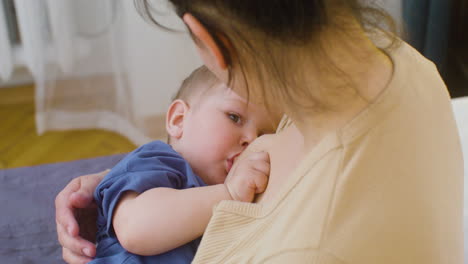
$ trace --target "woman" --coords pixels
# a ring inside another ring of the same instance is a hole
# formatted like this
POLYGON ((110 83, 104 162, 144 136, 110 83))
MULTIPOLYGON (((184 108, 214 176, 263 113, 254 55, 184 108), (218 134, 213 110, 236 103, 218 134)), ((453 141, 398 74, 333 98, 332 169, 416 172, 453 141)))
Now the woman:
MULTIPOLYGON (((374 263, 462 263, 462 194, 463 170, 461 150, 447 90, 434 65, 409 46, 378 27, 386 16, 383 12, 351 0, 265 0, 227 1, 205 0, 172 0, 175 9, 188 28, 204 63, 218 78, 254 103, 263 103, 273 112, 287 113, 289 125, 275 135, 261 138, 255 146, 270 153, 271 169, 267 190, 252 204, 223 201, 216 207, 195 258, 194 263, 374 263)), ((88 175, 74 180, 56 198, 58 236, 63 248, 64 259, 70 263, 85 263, 94 253, 94 246, 79 236, 73 213, 78 207, 87 207, 94 188, 102 176, 88 175)), ((140 0, 140 7, 149 15, 148 1, 140 0)))

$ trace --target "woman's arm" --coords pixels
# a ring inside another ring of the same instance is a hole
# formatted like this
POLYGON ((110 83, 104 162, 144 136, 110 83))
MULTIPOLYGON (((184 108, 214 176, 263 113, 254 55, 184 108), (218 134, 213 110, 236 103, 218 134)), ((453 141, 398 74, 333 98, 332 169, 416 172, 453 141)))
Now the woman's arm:
POLYGON ((83 229, 83 222, 89 223, 89 227, 85 229, 92 230, 96 226, 95 222, 90 222, 83 219, 79 218, 80 212, 87 211, 92 211, 96 216, 97 212, 93 197, 94 190, 109 170, 107 170, 99 173, 81 176, 72 180, 57 196, 55 201, 56 213, 56 219, 58 239, 62 247, 62 251, 63 257, 66 262, 71 264, 88 263, 95 254, 95 244, 87 240, 94 240, 95 232, 84 234, 80 228, 83 229))

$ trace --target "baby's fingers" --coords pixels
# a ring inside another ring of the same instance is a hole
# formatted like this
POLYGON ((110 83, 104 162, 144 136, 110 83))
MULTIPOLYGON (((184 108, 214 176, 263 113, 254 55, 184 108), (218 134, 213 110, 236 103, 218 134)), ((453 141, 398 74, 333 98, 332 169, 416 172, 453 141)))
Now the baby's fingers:
POLYGON ((261 161, 256 161, 252 164, 252 168, 256 171, 257 171, 263 174, 267 177, 269 176, 270 172, 270 164, 268 161, 260 160, 261 161))
POLYGON ((256 152, 251 155, 250 158, 249 162, 252 169, 259 172, 264 174, 269 177, 270 169, 270 165, 269 154, 266 152, 256 152))
POLYGON ((257 152, 252 156, 251 163, 252 169, 256 172, 255 175, 254 179, 255 189, 255 193, 260 193, 264 192, 267 186, 269 174, 270 172, 270 163, 269 156, 267 152, 257 152))
MULTIPOLYGON (((251 164, 265 164, 263 163, 269 164, 270 162, 269 154, 266 152, 254 152, 256 153, 251 153, 248 158, 249 163, 254 167, 257 168, 251 164)), ((258 167, 258 169, 262 169, 263 165, 262 165, 258 167)))
POLYGON ((266 174, 260 173, 254 178, 255 186, 256 186, 255 191, 256 194, 263 193, 266 189, 268 182, 268 177, 266 174))

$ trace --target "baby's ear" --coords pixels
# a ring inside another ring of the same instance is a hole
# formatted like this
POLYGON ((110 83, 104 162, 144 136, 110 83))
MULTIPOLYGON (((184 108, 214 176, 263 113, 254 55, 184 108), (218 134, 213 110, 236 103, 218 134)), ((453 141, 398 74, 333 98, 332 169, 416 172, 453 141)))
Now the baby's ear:
POLYGON ((182 100, 178 99, 172 102, 168 109, 166 116, 166 129, 169 137, 178 139, 182 137, 183 131, 183 124, 184 118, 189 108, 186 102, 182 100))

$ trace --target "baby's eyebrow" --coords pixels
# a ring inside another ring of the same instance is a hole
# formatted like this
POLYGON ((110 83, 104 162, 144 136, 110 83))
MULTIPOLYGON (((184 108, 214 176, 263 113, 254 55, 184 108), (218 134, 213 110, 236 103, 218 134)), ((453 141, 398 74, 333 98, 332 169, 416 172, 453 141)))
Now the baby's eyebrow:
POLYGON ((231 98, 226 100, 229 101, 227 102, 234 104, 238 107, 240 107, 245 111, 249 110, 248 109, 248 103, 236 98, 231 98))
POLYGON ((239 97, 240 98, 229 98, 226 100, 232 101, 239 102, 243 104, 248 104, 248 103, 247 99, 239 97))

